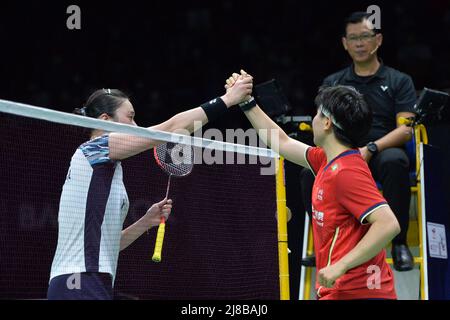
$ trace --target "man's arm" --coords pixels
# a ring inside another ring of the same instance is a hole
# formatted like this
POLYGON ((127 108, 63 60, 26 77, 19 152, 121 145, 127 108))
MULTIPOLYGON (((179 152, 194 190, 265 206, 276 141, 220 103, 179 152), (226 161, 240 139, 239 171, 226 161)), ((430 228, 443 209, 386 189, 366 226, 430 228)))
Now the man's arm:
POLYGON ((400 117, 407 118, 416 116, 411 112, 401 112, 396 115, 397 124, 397 128, 392 131, 383 137, 379 139, 375 142, 378 148, 379 152, 388 148, 396 147, 400 147, 412 139, 412 128, 408 126, 404 125, 400 125, 398 120, 400 117))
MULTIPOLYGON (((416 102, 416 94, 414 85, 412 79, 407 75, 403 75, 395 90, 394 97, 395 95, 394 101, 396 117, 397 128, 393 130, 381 138, 376 141, 374 141, 377 146, 379 152, 380 152, 388 148, 396 147, 400 147, 411 140, 413 132, 412 128, 405 125, 401 125, 398 121, 400 117, 408 118, 416 116, 413 112, 413 107, 416 102)), ((366 161, 369 161, 372 155, 367 149, 367 146, 360 149, 363 156, 366 161)))
POLYGON ((305 151, 310 146, 306 144, 291 138, 258 106, 244 112, 246 116, 253 126, 258 132, 258 134, 262 141, 273 150, 278 153, 286 159, 290 161, 305 167, 309 167, 308 166, 305 156, 305 151))
MULTIPOLYGON (((381 138, 373 142, 377 145, 378 153, 388 148, 396 147, 400 147, 404 145, 411 140, 413 132, 412 128, 405 125, 398 124, 398 119, 401 117, 407 118, 416 116, 414 113, 406 112, 401 112, 397 114, 397 128, 393 130, 381 138)), ((369 162, 372 156, 372 154, 368 149, 366 145, 360 149, 361 154, 366 161, 369 162)))

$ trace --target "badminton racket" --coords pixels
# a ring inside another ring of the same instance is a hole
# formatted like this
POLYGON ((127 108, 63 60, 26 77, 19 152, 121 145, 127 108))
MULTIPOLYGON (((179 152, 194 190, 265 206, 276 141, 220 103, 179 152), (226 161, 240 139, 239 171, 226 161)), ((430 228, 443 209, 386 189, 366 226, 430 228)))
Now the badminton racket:
MULTIPOLYGON (((168 199, 170 185, 172 176, 175 177, 183 177, 189 175, 192 171, 194 163, 194 151, 192 146, 185 145, 169 142, 167 142, 154 148, 154 155, 156 162, 161 169, 169 175, 165 198, 168 199)), ((158 228, 157 235, 152 261, 157 262, 161 261, 162 248, 165 234, 165 217, 162 215, 158 228)))

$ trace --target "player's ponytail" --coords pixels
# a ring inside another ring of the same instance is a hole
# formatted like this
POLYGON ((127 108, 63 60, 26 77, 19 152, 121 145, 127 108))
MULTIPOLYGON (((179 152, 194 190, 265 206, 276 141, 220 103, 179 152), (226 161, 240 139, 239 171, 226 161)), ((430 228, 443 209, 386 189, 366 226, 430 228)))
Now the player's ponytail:
POLYGON ((75 108, 73 112, 75 114, 79 115, 86 116, 86 111, 85 107, 81 108, 75 108))
POLYGON ((103 114, 106 114, 112 117, 115 117, 116 110, 122 105, 122 103, 129 99, 127 95, 121 91, 117 89, 99 89, 90 95, 88 99, 82 108, 75 108, 73 113, 89 117, 96 118, 103 114))

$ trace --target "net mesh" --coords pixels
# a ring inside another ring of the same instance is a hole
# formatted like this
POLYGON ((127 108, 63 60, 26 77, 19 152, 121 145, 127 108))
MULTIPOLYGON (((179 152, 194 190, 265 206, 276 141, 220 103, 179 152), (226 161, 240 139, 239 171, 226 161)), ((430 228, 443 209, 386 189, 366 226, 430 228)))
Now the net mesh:
MULTIPOLYGON (((261 164, 210 165, 197 163, 195 170, 191 175, 177 181, 170 190, 174 208, 167 224, 164 245, 164 261, 158 264, 151 261, 157 228, 150 229, 119 254, 114 290, 115 299, 279 299, 275 180, 274 175, 260 175, 261 164)), ((51 267, 58 241, 58 233, 69 232, 62 229, 58 230, 58 216, 62 188, 68 176, 68 169, 75 150, 87 140, 86 130, 79 127, 60 124, 0 112, 0 135, 2 139, 0 146, 0 274, 0 298, 15 299, 46 299, 51 267)), ((122 161, 123 179, 129 198, 129 209, 122 228, 126 228, 141 218, 149 207, 163 198, 166 190, 167 176, 156 164, 150 150, 122 161)))

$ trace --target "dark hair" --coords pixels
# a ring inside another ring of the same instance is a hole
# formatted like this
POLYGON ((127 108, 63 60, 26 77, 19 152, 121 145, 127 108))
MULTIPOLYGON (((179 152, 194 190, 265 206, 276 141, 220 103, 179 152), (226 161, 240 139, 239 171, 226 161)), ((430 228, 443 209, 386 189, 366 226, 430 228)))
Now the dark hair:
POLYGON ((333 124, 333 130, 337 139, 343 144, 353 148, 357 147, 359 143, 363 140, 368 133, 372 123, 372 111, 364 99, 362 94, 358 92, 354 87, 339 85, 338 86, 326 87, 324 86, 319 89, 319 92, 315 99, 315 104, 321 110, 324 115, 331 117, 333 124))
MULTIPOLYGON (((354 12, 349 15, 344 21, 343 34, 344 38, 346 36, 347 26, 350 24, 357 24, 362 22, 365 20, 369 20, 372 14, 371 14, 367 12, 360 11, 358 12, 354 12)), ((374 25, 374 30, 373 28, 374 33, 381 33, 381 29, 377 29, 374 25)))
POLYGON ((85 116, 94 118, 98 118, 101 114, 105 113, 114 118, 116 111, 120 106, 123 102, 130 98, 126 94, 121 91, 117 89, 99 89, 90 95, 87 101, 82 108, 76 108, 73 113, 85 116))

